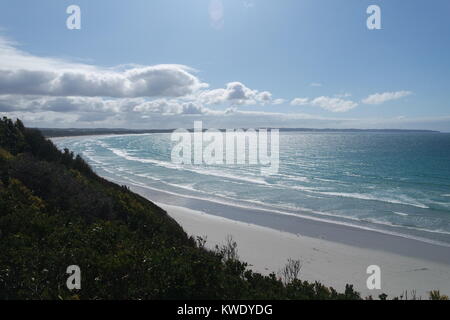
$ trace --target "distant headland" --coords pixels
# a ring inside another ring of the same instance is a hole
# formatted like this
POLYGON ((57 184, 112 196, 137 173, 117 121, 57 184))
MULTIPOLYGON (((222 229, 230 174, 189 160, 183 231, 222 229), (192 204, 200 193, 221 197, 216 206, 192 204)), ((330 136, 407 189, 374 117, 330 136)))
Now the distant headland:
MULTIPOLYGON (((175 129, 136 129, 114 128, 35 128, 41 131, 44 136, 49 137, 62 137, 73 136, 96 135, 111 135, 134 134, 163 133, 172 133, 175 129)), ((313 128, 279 128, 279 132, 325 132, 323 133, 332 132, 350 133, 354 132, 381 133, 440 133, 439 131, 427 130, 401 129, 343 129, 327 128, 323 129, 313 128)), ((217 129, 223 131, 227 129, 217 129)), ((242 130, 246 130, 246 128, 241 128, 242 130)), ((192 128, 187 130, 193 130, 192 128)))

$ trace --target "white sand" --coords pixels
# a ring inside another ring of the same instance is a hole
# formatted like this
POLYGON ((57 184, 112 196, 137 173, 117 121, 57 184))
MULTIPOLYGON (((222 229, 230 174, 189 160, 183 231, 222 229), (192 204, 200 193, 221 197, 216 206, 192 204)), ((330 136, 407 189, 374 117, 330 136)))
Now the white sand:
POLYGON ((450 294, 450 265, 442 264, 380 251, 356 247, 332 242, 325 240, 291 234, 267 228, 235 221, 180 207, 157 203, 161 207, 167 211, 184 229, 189 235, 200 236, 207 236, 207 246, 212 248, 217 244, 224 243, 227 235, 231 235, 238 244, 238 253, 242 261, 248 262, 252 270, 265 274, 280 270, 289 258, 302 260, 301 279, 312 281, 319 281, 340 291, 344 290, 346 283, 353 284, 355 288, 365 296, 370 295, 376 297, 382 292, 388 293, 390 297, 400 295, 407 290, 409 297, 412 290, 416 290, 418 296, 428 298, 429 290, 439 290, 443 293, 450 294), (369 276, 366 271, 369 265, 378 265, 381 269, 381 290, 367 290, 366 281, 369 276))

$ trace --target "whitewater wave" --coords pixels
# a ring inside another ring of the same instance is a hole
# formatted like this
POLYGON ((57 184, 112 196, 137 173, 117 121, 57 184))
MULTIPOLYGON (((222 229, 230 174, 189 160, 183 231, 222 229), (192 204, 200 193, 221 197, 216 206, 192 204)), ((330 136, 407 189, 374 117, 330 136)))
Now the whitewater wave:
POLYGON ((364 194, 358 193, 350 193, 330 192, 317 192, 324 195, 328 195, 340 197, 351 198, 365 200, 377 201, 395 204, 398 204, 412 206, 424 209, 429 209, 429 207, 423 204, 419 203, 407 202, 395 199, 388 198, 378 197, 371 195, 364 194))
POLYGON ((310 179, 307 177, 292 175, 280 174, 280 173, 275 176, 277 177, 282 177, 284 179, 292 181, 306 182, 310 182, 310 179))
MULTIPOLYGON (((237 207, 245 209, 258 210, 295 217, 303 218, 353 227, 361 229, 383 233, 419 240, 425 242, 448 246, 448 244, 437 241, 396 232, 363 226, 356 224, 358 222, 369 222, 375 225, 383 225, 395 228, 404 228, 406 229, 439 234, 450 234, 448 231, 439 229, 429 229, 412 226, 402 225, 382 220, 375 217, 371 217, 361 218, 320 211, 301 207, 291 206, 272 205, 258 200, 238 199, 226 196, 222 194, 218 195, 203 192, 190 186, 174 184, 161 181, 163 184, 204 194, 206 197, 187 195, 169 191, 164 189, 156 188, 134 180, 128 177, 120 176, 132 184, 144 188, 183 197, 200 200, 218 203, 225 205, 237 207), (346 222, 334 220, 330 220, 330 218, 337 218, 354 222, 346 222), (317 215, 329 218, 319 218, 317 215), (217 196, 217 198, 212 198, 211 195, 217 196), (237 202, 248 204, 239 204, 237 202), (297 212, 288 212, 294 210, 297 212), (221 198, 225 200, 217 199, 221 198)), ((393 212, 402 215, 407 215, 407 214, 399 212, 393 212)))
MULTIPOLYGON (((221 204, 245 209, 256 210, 272 213, 280 214, 288 216, 335 224, 386 234, 397 236, 409 239, 412 239, 427 243, 435 244, 443 246, 450 247, 449 244, 439 241, 415 236, 398 232, 363 226, 353 223, 327 219, 300 213, 292 213, 280 210, 268 208, 263 208, 238 204, 211 198, 206 198, 189 195, 189 196, 157 188, 140 183, 124 177, 126 179, 133 185, 146 189, 170 194, 181 197, 187 197, 190 199, 194 199, 218 203, 221 204)), ((374 224, 390 226, 391 227, 411 229, 424 232, 444 234, 450 234, 450 232, 443 230, 430 230, 418 228, 402 226, 369 218, 365 221, 371 222, 374 224)), ((320 215, 332 217, 337 217, 362 222, 366 220, 352 217, 334 215, 334 214, 320 212, 308 209, 304 209, 305 213, 309 212, 320 215)), ((118 183, 123 183, 124 181, 117 180, 112 178, 108 178, 111 180, 118 183)), ((262 203, 258 201, 253 201, 256 203, 262 203)))
POLYGON ((393 211, 394 214, 402 216, 409 216, 409 214, 400 212, 397 212, 393 211))
POLYGON ((204 175, 214 176, 222 178, 226 178, 241 181, 245 181, 251 183, 269 185, 269 183, 262 178, 240 176, 232 174, 227 173, 223 171, 216 171, 209 169, 204 169, 186 166, 184 165, 177 165, 170 162, 151 159, 146 159, 130 155, 129 153, 123 150, 114 148, 106 148, 118 156, 130 161, 134 161, 142 163, 152 164, 170 169, 186 171, 192 172, 204 175))
MULTIPOLYGON (((363 200, 379 201, 388 203, 412 206, 424 209, 429 209, 429 207, 423 204, 410 201, 402 201, 397 199, 378 197, 372 195, 357 193, 349 193, 321 191, 324 188, 301 186, 303 185, 289 185, 280 183, 270 184, 262 178, 252 177, 246 177, 242 175, 238 176, 234 174, 230 174, 223 171, 216 171, 209 169, 204 169, 177 165, 170 162, 151 159, 146 159, 130 155, 127 151, 120 149, 108 147, 106 148, 116 155, 127 160, 136 162, 152 164, 170 169, 172 169, 193 172, 199 174, 206 175, 235 180, 259 184, 271 187, 286 188, 324 195, 351 198, 363 200)), ((304 181, 304 177, 300 177, 299 180, 304 181)), ((295 176, 292 180, 296 180, 295 176)))
POLYGON ((376 224, 384 225, 392 227, 403 228, 411 230, 420 231, 424 231, 432 233, 450 235, 450 232, 445 230, 439 229, 429 229, 423 228, 416 226, 412 226, 403 224, 399 224, 383 220, 378 219, 374 217, 370 218, 366 218, 362 221, 367 221, 376 224))

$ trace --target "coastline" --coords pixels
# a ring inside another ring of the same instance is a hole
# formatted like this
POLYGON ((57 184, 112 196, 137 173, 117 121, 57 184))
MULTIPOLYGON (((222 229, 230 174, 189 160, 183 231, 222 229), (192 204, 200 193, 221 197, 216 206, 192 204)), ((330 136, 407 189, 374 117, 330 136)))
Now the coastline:
MULTIPOLYGON (((235 218, 245 212, 244 208, 234 207, 236 211, 230 214, 230 208, 224 210, 224 205, 215 203, 208 207, 203 201, 176 196, 130 184, 126 184, 130 189, 158 205, 180 224, 189 235, 207 237, 206 247, 212 248, 225 242, 227 236, 231 235, 238 245, 238 254, 241 260, 248 263, 251 270, 264 274, 277 273, 286 263, 288 258, 301 260, 302 264, 300 275, 301 280, 318 281, 339 291, 345 290, 345 285, 350 284, 365 297, 370 295, 376 298, 382 293, 388 294, 390 298, 398 297, 407 293, 410 298, 414 293, 418 298, 427 299, 431 290, 438 290, 444 294, 450 294, 450 248, 403 237, 337 224, 311 220, 306 218, 295 218, 302 229, 302 233, 294 233, 270 226, 266 226, 253 221, 235 218), (369 265, 378 265, 381 269, 381 290, 367 290, 366 280, 370 276, 366 272, 369 265), (211 213, 213 207, 220 211, 211 213)), ((253 218, 258 217, 257 210, 250 210, 253 218)), ((276 221, 272 215, 270 221, 276 221)), ((281 219, 287 217, 277 216, 281 219)))
POLYGON ((357 247, 365 249, 379 250, 408 257, 431 261, 447 265, 450 269, 450 247, 404 236, 370 229, 366 229, 354 226, 300 216, 276 214, 268 210, 263 210, 255 208, 247 208, 206 200, 194 199, 184 195, 176 195, 172 193, 158 190, 148 186, 144 187, 106 177, 116 183, 127 185, 131 190, 152 201, 207 213, 213 216, 220 217, 247 224, 255 225, 300 236, 305 236, 357 247))
POLYGON ((362 248, 310 237, 297 235, 251 224, 236 221, 185 208, 156 202, 161 207, 184 228, 189 235, 206 237, 207 241, 206 246, 213 249, 216 244, 223 244, 227 236, 231 235, 238 245, 238 254, 241 260, 247 262, 252 270, 266 275, 279 270, 284 266, 288 258, 301 260, 302 266, 299 277, 303 280, 319 281, 334 288, 339 291, 345 291, 345 284, 352 284, 361 293, 363 297, 371 295, 376 299, 380 293, 386 293, 392 298, 408 292, 408 298, 415 292, 417 297, 426 298, 431 290, 438 290, 447 295, 450 291, 450 266, 423 259, 409 257, 378 250, 362 248), (374 264, 381 268, 381 290, 367 290, 366 281, 369 276, 366 272, 367 267, 374 264))

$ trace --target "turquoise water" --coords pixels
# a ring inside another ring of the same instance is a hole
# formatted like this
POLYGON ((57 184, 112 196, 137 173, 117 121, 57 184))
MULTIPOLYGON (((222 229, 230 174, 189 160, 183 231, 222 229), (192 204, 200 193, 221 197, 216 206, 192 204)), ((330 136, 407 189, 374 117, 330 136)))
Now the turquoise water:
POLYGON ((202 165, 176 165, 171 162, 171 151, 174 144, 168 134, 89 137, 54 139, 59 148, 67 148, 82 155, 99 174, 116 182, 161 190, 175 194, 182 194, 194 199, 198 198, 245 207, 266 209, 272 211, 274 219, 280 214, 299 215, 313 219, 318 219, 443 243, 450 244, 450 134, 434 133, 318 133, 291 132, 280 134, 280 168, 278 174, 267 177, 261 176, 259 166, 251 165, 218 166, 202 165))

